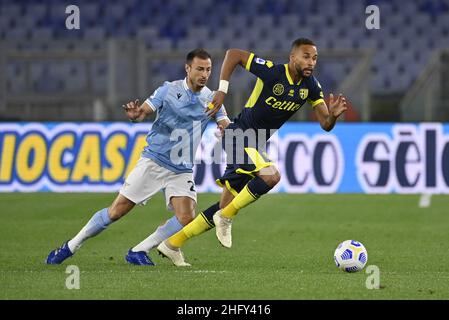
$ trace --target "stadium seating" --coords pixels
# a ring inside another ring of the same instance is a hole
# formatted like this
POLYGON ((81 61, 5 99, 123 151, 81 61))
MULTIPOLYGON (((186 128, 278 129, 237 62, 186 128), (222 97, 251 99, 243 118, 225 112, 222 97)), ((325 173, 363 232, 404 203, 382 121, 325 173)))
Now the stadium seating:
MULTIPOLYGON (((291 40, 301 36, 313 38, 321 49, 337 49, 368 48, 379 49, 374 59, 372 84, 373 92, 403 92, 414 80, 427 62, 432 50, 449 46, 449 2, 441 0, 396 1, 304 0, 249 0, 245 1, 229 0, 218 1, 212 0, 174 1, 166 0, 133 0, 129 1, 107 0, 90 1, 86 0, 73 1, 79 6, 81 14, 81 30, 70 31, 65 28, 65 4, 55 0, 41 1, 29 1, 3 0, 0 9, 0 41, 8 41, 9 45, 20 50, 70 50, 75 48, 93 50, 103 48, 107 39, 115 37, 135 38, 143 41, 148 48, 159 50, 179 49, 185 51, 200 45, 210 49, 221 49, 236 47, 257 51, 268 50, 288 50, 291 40), (365 9, 368 4, 378 4, 381 12, 381 30, 366 30, 365 25, 365 9), (65 40, 57 45, 52 39, 65 40)), ((36 83, 35 90, 50 91, 64 88, 75 90, 80 87, 88 72, 93 72, 96 80, 92 90, 105 90, 107 78, 104 64, 87 70, 82 61, 75 61, 70 65, 49 66, 44 62, 31 68, 32 81, 36 83), (70 85, 67 79, 70 74, 70 85)), ((9 65, 7 69, 8 88, 17 92, 25 84, 23 80, 25 70, 19 65, 9 65)), ((325 83, 334 84, 348 72, 349 65, 327 66, 321 70, 325 83)), ((182 68, 156 68, 154 77, 162 79, 183 76, 182 68)))

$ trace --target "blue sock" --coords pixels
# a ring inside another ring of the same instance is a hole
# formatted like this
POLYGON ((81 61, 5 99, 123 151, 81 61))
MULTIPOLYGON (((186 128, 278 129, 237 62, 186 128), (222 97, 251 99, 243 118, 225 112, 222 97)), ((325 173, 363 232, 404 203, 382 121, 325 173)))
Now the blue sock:
POLYGON ((85 240, 91 237, 95 236, 107 228, 107 226, 113 222, 110 218, 108 214, 108 208, 104 208, 95 213, 92 217, 76 236, 68 242, 69 249, 73 253, 79 249, 85 240))
POLYGON ((183 226, 178 220, 176 216, 171 217, 164 225, 160 226, 148 237, 140 243, 133 248, 132 247, 132 251, 136 252, 140 251, 149 252, 153 248, 159 245, 163 241, 183 228, 183 226))

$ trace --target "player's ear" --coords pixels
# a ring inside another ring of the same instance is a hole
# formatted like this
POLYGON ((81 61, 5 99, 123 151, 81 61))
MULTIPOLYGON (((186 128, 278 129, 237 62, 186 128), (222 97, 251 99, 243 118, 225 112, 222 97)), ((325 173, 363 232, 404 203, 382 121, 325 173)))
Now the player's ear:
POLYGON ((295 53, 293 49, 290 53, 289 57, 290 61, 290 62, 294 62, 295 58, 295 53))
POLYGON ((185 64, 185 69, 186 73, 189 73, 190 71, 191 66, 187 64, 185 64))
POLYGON ((300 47, 295 47, 291 49, 290 54, 290 61, 294 61, 295 59, 295 57, 297 57, 299 53, 300 47))

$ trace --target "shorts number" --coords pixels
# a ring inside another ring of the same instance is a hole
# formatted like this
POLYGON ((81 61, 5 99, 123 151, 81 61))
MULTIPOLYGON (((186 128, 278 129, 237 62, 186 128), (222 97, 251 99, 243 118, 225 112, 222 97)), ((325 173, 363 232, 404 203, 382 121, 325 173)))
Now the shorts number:
POLYGON ((195 192, 196 192, 195 187, 194 181, 189 180, 188 182, 187 180, 187 183, 191 183, 190 191, 195 192))

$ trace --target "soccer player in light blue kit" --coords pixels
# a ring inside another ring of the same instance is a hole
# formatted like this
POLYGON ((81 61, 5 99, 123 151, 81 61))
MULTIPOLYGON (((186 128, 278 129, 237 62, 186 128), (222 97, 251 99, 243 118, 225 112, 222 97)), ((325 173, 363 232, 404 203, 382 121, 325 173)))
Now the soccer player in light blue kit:
MULTIPOLYGON (((74 254, 86 240, 102 232, 113 222, 124 216, 137 204, 145 204, 155 193, 164 190, 167 208, 174 211, 174 216, 157 228, 155 232, 136 246, 130 249, 125 258, 128 263, 139 265, 154 265, 147 253, 167 238, 180 230, 195 217, 196 194, 192 170, 196 148, 210 118, 208 107, 214 93, 205 86, 211 72, 211 56, 203 49, 196 49, 187 54, 185 68, 187 75, 185 79, 171 82, 166 82, 153 93, 140 107, 137 101, 128 103, 124 108, 129 119, 134 122, 141 122, 150 114, 157 112, 157 117, 147 137, 147 145, 135 167, 126 179, 117 196, 111 205, 96 212, 79 233, 56 250, 51 251, 46 260, 46 264, 59 264, 74 254), (180 129, 189 135, 189 139, 179 139, 180 129)), ((230 123, 223 106, 214 118, 219 126, 225 127, 230 123)))

